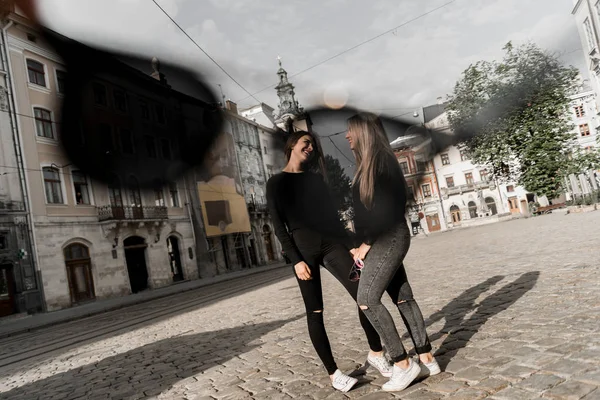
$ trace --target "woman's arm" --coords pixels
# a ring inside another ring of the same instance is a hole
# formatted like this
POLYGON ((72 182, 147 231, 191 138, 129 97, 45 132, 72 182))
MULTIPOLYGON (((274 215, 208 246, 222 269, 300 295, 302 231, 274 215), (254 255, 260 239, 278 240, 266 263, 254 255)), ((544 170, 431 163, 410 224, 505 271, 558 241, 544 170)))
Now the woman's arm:
POLYGON ((285 253, 293 265, 295 265, 303 260, 303 259, 296 247, 294 242, 285 225, 281 217, 278 206, 277 198, 278 194, 277 189, 277 178, 273 177, 267 183, 267 189, 266 194, 267 200, 267 204, 270 214, 271 220, 273 224, 275 233, 281 244, 285 253))

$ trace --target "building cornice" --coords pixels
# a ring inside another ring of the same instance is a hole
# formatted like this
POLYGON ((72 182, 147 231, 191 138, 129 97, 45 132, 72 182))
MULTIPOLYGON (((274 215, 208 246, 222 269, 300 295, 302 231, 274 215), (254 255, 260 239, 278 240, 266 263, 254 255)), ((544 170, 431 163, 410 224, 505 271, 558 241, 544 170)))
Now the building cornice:
POLYGON ((572 12, 572 15, 575 15, 577 13, 578 9, 583 1, 584 0, 578 0, 578 2, 576 3, 572 12))

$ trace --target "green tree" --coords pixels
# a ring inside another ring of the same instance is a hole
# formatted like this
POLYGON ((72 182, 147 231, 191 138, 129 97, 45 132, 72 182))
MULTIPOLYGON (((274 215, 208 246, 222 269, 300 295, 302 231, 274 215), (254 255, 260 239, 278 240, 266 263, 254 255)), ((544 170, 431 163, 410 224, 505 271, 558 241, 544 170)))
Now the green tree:
POLYGON ((563 192, 563 177, 572 172, 598 164, 598 153, 585 155, 578 146, 569 115, 569 97, 577 87, 578 72, 575 68, 562 65, 557 57, 529 43, 516 48, 509 42, 504 48, 505 55, 502 61, 479 61, 465 70, 461 78, 456 84, 447 106, 450 125, 460 141, 459 147, 467 151, 474 163, 486 167, 493 178, 503 181, 515 181, 530 192, 553 199, 563 192))
POLYGON ((327 173, 327 176, 333 199, 335 205, 340 212, 344 212, 348 210, 351 204, 351 180, 345 173, 338 159, 333 157, 330 155, 325 155, 325 165, 327 173))

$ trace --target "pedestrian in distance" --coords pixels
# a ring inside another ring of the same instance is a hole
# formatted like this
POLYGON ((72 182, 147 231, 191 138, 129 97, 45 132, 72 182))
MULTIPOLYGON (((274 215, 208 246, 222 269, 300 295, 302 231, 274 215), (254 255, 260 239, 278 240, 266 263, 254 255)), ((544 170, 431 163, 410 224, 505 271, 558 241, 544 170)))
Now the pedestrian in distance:
MULTIPOLYGON (((291 132, 284 149, 287 164, 281 172, 271 177, 267 183, 267 203, 273 223, 275 233, 292 265, 306 309, 308 330, 311 341, 319 357, 327 370, 334 388, 343 392, 350 390, 359 380, 340 371, 336 364, 325 328, 323 316, 323 299, 320 269, 320 265, 324 265, 356 301, 359 282, 350 280, 348 274, 354 262, 350 254, 349 236, 340 220, 327 184, 322 149, 317 137, 310 132, 291 132)), ((384 377, 391 377, 392 366, 385 357, 379 335, 363 312, 357 307, 360 322, 369 343, 370 351, 367 357, 367 363, 378 370, 384 377)))
POLYGON ((362 268, 357 270, 360 275, 358 291, 358 305, 365 313, 381 337, 394 364, 392 378, 381 387, 385 391, 402 391, 418 378, 438 374, 441 370, 433 356, 423 317, 409 284, 403 262, 410 246, 411 234, 406 218, 407 186, 401 169, 387 138, 382 122, 376 115, 369 113, 360 113, 348 119, 348 130, 346 136, 356 160, 356 170, 352 185, 356 246, 351 252, 355 260, 362 268), (380 299, 392 280, 402 277, 396 305, 412 339, 418 358, 415 362, 408 355, 403 345, 391 315, 380 299))

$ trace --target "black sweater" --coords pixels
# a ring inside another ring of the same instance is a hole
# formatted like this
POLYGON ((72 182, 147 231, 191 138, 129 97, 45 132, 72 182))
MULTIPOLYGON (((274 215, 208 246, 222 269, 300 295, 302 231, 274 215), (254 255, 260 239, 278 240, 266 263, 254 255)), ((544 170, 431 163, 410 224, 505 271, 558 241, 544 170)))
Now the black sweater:
POLYGON ((271 177, 267 183, 267 203, 275 233, 282 245, 284 251, 294 265, 299 262, 304 261, 290 233, 297 229, 311 229, 326 237, 342 239, 343 242, 349 238, 339 218, 328 187, 321 175, 312 172, 294 173, 282 172, 271 177))
POLYGON ((400 222, 405 220, 406 204, 407 200, 406 183, 400 167, 396 164, 387 169, 383 172, 376 176, 375 183, 374 197, 371 209, 367 210, 360 199, 359 182, 356 182, 353 188, 353 200, 355 232, 355 245, 357 246, 363 243, 370 245, 374 243, 379 236, 387 231, 400 222))

